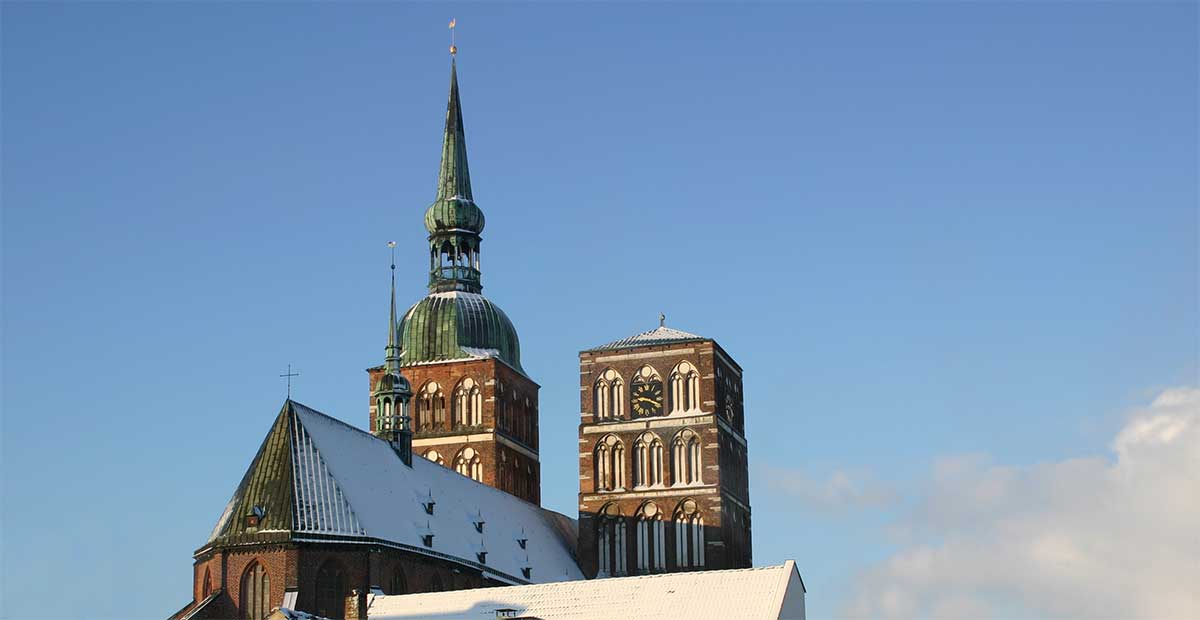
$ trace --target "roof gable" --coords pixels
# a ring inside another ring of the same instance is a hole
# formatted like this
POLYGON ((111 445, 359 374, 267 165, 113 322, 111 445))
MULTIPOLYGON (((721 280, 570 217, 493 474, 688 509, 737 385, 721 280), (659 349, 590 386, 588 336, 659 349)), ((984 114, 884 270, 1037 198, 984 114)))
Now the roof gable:
POLYGON ((563 517, 419 457, 406 467, 388 442, 303 405, 288 400, 209 539, 209 545, 294 540, 386 543, 421 553, 454 559, 499 579, 515 583, 581 579, 571 539, 560 521, 563 517), (244 513, 267 501, 267 517, 258 528, 247 528, 244 513), (424 537, 433 534, 432 546, 424 545, 424 537), (525 567, 532 569, 528 580, 522 576, 525 567), (433 515, 425 508, 432 501, 433 515))

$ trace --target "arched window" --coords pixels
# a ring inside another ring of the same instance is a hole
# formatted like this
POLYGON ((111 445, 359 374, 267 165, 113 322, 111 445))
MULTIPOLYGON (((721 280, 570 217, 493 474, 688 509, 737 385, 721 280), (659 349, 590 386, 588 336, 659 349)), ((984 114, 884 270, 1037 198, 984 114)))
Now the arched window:
POLYGON ((699 436, 688 428, 677 434, 672 444, 672 470, 674 484, 696 484, 702 482, 701 469, 701 450, 699 436))
POLYGON ((206 567, 202 584, 201 595, 201 599, 206 598, 210 595, 212 591, 211 578, 209 569, 206 567))
POLYGON ((269 577, 263 565, 254 561, 246 570, 242 578, 240 595, 242 610, 242 619, 247 620, 261 620, 271 613, 272 608, 270 596, 270 582, 269 577))
POLYGON ((675 565, 680 568, 693 567, 701 567, 705 565, 705 542, 703 521, 695 501, 689 498, 681 502, 674 515, 675 557, 675 565))
POLYGON ((665 569, 665 544, 664 526, 660 512, 656 504, 649 502, 640 507, 637 517, 637 568, 640 573, 646 573, 660 571, 665 569))
POLYGON ((618 419, 624 416, 624 384, 619 374, 614 369, 606 369, 596 383, 594 389, 594 405, 596 418, 601 420, 610 419, 618 419))
POLYGON ((663 484, 662 470, 663 446, 660 440, 651 433, 645 433, 636 440, 633 450, 633 487, 655 486, 663 484))
POLYGON ((672 370, 669 383, 669 390, 670 412, 675 413, 700 411, 699 390, 699 375, 695 368, 689 363, 685 361, 679 364, 672 370))
POLYGON ((597 446, 594 453, 595 484, 597 490, 608 490, 623 489, 625 485, 624 447, 621 441, 614 436, 608 435, 597 442, 597 446))
POLYGON ((455 426, 478 426, 482 424, 482 395, 478 385, 471 377, 463 379, 455 390, 453 402, 453 421, 455 426))
POLYGON ((388 589, 385 594, 394 595, 408 594, 407 580, 400 564, 395 564, 392 569, 388 583, 388 589))
POLYGON ((440 465, 445 465, 444 457, 436 450, 428 450, 424 455, 425 458, 431 461, 440 465))
POLYGON ((458 473, 471 478, 477 481, 482 481, 482 474, 481 461, 477 452, 472 447, 466 447, 460 451, 454 462, 454 468, 458 473))
POLYGON ((427 432, 446 429, 446 423, 445 398, 440 385, 436 382, 430 381, 420 389, 418 398, 416 415, 417 421, 416 432, 427 432))
POLYGON ((623 575, 627 573, 626 530, 625 520, 616 504, 609 504, 601 509, 597 523, 598 576, 602 577, 623 575))
POLYGON ((340 563, 335 560, 328 560, 318 569, 316 583, 316 593, 315 615, 334 620, 344 620, 345 616, 346 592, 347 588, 345 573, 340 563))

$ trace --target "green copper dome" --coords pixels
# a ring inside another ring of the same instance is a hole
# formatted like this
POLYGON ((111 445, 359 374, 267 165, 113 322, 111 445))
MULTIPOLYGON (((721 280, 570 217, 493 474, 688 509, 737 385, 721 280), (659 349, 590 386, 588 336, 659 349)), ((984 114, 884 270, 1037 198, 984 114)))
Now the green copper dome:
POLYGON ((480 294, 460 291, 433 293, 415 304, 405 313, 398 326, 403 365, 465 359, 498 358, 524 375, 520 362, 519 340, 513 324, 500 308, 480 294))

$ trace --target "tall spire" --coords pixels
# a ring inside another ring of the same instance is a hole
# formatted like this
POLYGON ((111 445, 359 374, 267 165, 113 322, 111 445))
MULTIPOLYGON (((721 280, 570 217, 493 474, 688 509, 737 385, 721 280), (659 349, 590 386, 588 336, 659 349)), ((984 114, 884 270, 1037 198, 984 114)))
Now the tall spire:
POLYGON ((474 293, 481 293, 479 250, 485 219, 483 213, 473 200, 467 160, 465 135, 457 75, 456 61, 452 59, 450 86, 443 139, 443 144, 436 199, 425 212, 424 223, 430 237, 430 270, 429 289, 434 292, 460 291, 474 293))
POLYGON ((466 142, 456 69, 456 61, 452 59, 451 80, 445 124, 441 164, 439 176, 437 200, 449 200, 456 199, 473 201, 471 189, 466 148, 466 142))

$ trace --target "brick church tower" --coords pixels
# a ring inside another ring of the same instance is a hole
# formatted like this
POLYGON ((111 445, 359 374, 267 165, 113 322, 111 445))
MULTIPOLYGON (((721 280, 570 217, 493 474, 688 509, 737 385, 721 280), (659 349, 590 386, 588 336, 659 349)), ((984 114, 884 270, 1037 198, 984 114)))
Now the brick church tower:
MULTIPOLYGON (((485 218, 472 196, 456 67, 453 62, 436 201, 425 211, 424 224, 429 234, 429 295, 412 306, 395 326, 404 375, 411 382, 412 452, 535 504, 540 503, 540 464, 538 450, 538 384, 529 378, 521 366, 518 336, 513 325, 501 309, 481 294, 480 247, 485 218)), ((372 396, 369 428, 376 434, 382 432, 380 412, 372 396)), ((372 391, 384 373, 383 366, 368 369, 372 391)))
POLYGON ((580 472, 578 555, 582 571, 590 577, 708 569, 751 567, 751 516, 748 493, 747 450, 744 428, 741 367, 712 339, 665 327, 665 319, 658 328, 580 353, 581 424, 579 428, 580 472))

